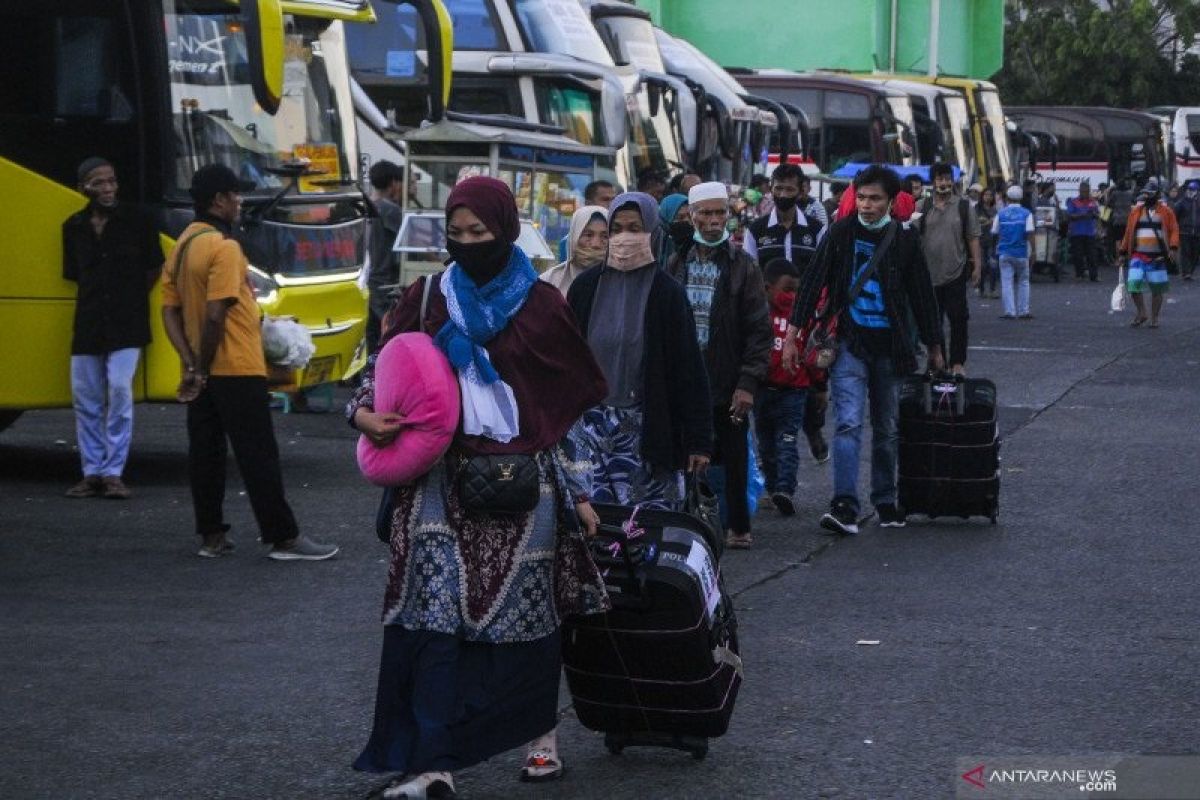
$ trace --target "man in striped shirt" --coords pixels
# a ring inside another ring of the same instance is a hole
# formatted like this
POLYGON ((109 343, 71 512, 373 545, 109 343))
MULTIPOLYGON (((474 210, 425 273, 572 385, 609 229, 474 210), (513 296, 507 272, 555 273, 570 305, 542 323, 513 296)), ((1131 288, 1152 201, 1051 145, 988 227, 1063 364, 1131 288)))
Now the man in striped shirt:
POLYGON ((1159 182, 1152 177, 1144 187, 1139 202, 1131 211, 1126 225, 1125 234, 1118 248, 1119 254, 1127 257, 1127 288, 1134 302, 1136 314, 1130 326, 1139 327, 1149 319, 1149 328, 1158 328, 1163 297, 1169 288, 1167 260, 1178 261, 1179 231, 1175 215, 1168 204, 1161 200, 1159 182), (1152 298, 1150 317, 1146 315, 1144 295, 1148 290, 1152 298))

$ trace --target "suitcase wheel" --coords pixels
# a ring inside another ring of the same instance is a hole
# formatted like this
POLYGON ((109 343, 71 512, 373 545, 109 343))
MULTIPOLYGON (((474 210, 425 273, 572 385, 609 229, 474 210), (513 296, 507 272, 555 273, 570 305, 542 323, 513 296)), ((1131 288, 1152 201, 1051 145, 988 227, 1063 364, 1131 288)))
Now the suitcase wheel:
POLYGON ((614 733, 606 733, 604 741, 605 746, 609 753, 613 755, 621 755, 628 741, 627 737, 614 733))
POLYGON ((696 761, 703 761, 706 757, 708 753, 708 743, 707 739, 700 739, 693 737, 681 737, 681 744, 692 756, 696 761))

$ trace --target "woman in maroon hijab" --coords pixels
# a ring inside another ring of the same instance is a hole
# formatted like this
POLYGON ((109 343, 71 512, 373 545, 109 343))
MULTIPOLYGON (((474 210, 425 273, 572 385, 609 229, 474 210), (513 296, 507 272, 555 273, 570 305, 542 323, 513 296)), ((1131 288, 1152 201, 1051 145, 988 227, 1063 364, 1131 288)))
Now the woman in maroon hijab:
MULTIPOLYGON (((589 464, 576 456, 568 434, 584 411, 600 402, 607 392, 606 382, 559 291, 539 279, 515 241, 519 231, 516 203, 507 185, 490 178, 471 178, 455 186, 446 203, 449 269, 409 286, 394 309, 384 341, 401 332, 424 331, 433 337, 455 367, 465 408, 451 452, 422 479, 397 489, 392 514, 390 567, 383 611, 385 630, 373 730, 355 769, 401 773, 381 797, 442 797, 454 793, 451 773, 548 734, 556 725, 560 658, 559 626, 564 615, 604 611, 609 605, 602 580, 587 551, 585 535, 595 533, 596 514, 587 501, 590 490, 589 464), (454 476, 464 459, 479 454, 530 455, 540 471, 540 502, 530 514, 502 515, 465 509, 454 476), (430 282, 424 319, 419 319, 426 281, 430 282)), ((398 417, 374 412, 374 355, 347 410, 351 424, 379 445, 393 441, 401 424, 398 417)))

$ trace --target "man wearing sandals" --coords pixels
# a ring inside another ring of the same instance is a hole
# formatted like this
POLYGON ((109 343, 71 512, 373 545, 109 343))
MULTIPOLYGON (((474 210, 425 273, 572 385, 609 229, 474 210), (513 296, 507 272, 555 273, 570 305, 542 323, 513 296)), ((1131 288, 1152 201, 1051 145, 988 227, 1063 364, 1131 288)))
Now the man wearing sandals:
POLYGON ((1167 259, 1178 261, 1179 231, 1176 217, 1169 205, 1161 200, 1159 182, 1152 177, 1145 185, 1138 203, 1130 212, 1124 235, 1118 248, 1119 255, 1127 258, 1127 289, 1134 302, 1136 312, 1131 327, 1138 327, 1149 320, 1149 328, 1158 328, 1164 295, 1169 289, 1167 259), (1144 296, 1148 290, 1151 295, 1151 313, 1147 318, 1144 296))

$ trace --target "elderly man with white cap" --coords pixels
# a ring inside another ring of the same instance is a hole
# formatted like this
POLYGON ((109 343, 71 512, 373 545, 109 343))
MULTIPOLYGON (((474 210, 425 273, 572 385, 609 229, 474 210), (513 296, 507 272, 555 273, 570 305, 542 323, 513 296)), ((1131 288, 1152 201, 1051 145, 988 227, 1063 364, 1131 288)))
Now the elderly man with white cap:
POLYGON ((714 464, 723 465, 726 475, 726 498, 729 511, 727 545, 734 548, 748 548, 752 543, 747 491, 748 461, 748 416, 760 384, 766 374, 773 341, 763 279, 754 260, 731 244, 727 227, 729 216, 728 189, 721 182, 705 182, 692 187, 687 195, 694 231, 693 240, 677 251, 668 264, 667 271, 684 286, 695 321, 698 341, 703 352, 714 405, 714 464))
POLYGON ((1031 212, 1022 205, 1023 192, 1020 186, 1014 185, 1007 189, 1008 204, 996 214, 992 223, 992 233, 996 240, 1001 277, 1001 294, 1005 312, 1001 318, 1009 320, 1017 318, 1031 319, 1029 308, 1030 271, 1029 258, 1032 248, 1035 228, 1031 212))

